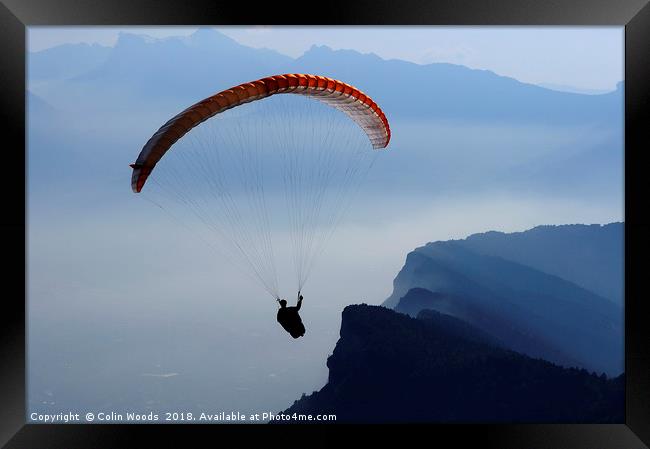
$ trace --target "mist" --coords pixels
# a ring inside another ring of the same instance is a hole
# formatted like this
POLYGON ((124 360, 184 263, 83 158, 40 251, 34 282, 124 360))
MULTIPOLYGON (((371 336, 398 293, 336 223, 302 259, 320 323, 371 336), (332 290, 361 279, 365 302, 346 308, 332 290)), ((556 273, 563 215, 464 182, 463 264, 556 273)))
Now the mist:
MULTIPOLYGON (((392 280, 401 267, 407 252, 429 241, 462 238, 473 233, 496 229, 508 232, 525 230, 540 224, 605 223, 623 219, 616 204, 601 204, 570 199, 511 197, 495 194, 432 201, 414 208, 400 201, 382 205, 396 213, 393 218, 374 213, 374 223, 362 206, 350 212, 347 223, 333 237, 304 290, 305 299, 301 313, 308 332, 298 343, 289 338, 275 321, 276 303, 262 288, 195 237, 187 234, 152 205, 140 216, 67 216, 64 220, 33 214, 30 223, 47 225, 30 226, 29 239, 28 304, 30 344, 30 407, 59 412, 68 408, 154 411, 184 409, 195 412, 207 409, 253 412, 279 411, 304 394, 321 388, 327 380, 326 360, 338 338, 340 314, 345 305, 356 303, 380 304, 391 293, 392 280)), ((295 301, 292 281, 280 284, 290 303, 295 301)), ((278 267, 286 280, 293 267, 286 265, 278 267)))

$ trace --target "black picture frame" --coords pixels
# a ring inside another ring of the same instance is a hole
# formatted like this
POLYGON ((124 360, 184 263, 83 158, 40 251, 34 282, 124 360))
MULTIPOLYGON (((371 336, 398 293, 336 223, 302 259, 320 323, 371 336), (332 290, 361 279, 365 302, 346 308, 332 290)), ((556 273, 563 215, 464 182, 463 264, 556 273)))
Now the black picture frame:
POLYGON ((4 203, 0 225, 4 260, 2 273, 4 292, 0 317, 0 443, 9 448, 49 448, 152 447, 154 438, 160 446, 193 447, 196 437, 212 439, 211 446, 230 444, 247 447, 256 441, 267 445, 288 444, 278 439, 292 435, 297 444, 320 447, 335 444, 347 446, 351 437, 369 444, 398 444, 415 438, 448 447, 631 449, 650 446, 650 338, 646 322, 649 316, 646 298, 642 295, 645 277, 645 257, 650 247, 650 223, 647 204, 648 177, 642 159, 647 148, 650 101, 650 6, 647 0, 570 0, 565 1, 505 0, 478 1, 452 0, 429 2, 418 0, 333 1, 310 3, 249 3, 216 1, 142 0, 117 1, 83 0, 4 0, 0 6, 0 53, 2 60, 0 75, 4 170, 0 180, 4 203), (36 25, 241 25, 258 23, 284 25, 335 24, 344 25, 625 25, 625 220, 626 424, 598 425, 507 425, 319 426, 315 425, 287 426, 199 425, 45 425, 25 424, 26 390, 25 304, 26 294, 26 228, 25 149, 25 45, 26 27, 36 25))

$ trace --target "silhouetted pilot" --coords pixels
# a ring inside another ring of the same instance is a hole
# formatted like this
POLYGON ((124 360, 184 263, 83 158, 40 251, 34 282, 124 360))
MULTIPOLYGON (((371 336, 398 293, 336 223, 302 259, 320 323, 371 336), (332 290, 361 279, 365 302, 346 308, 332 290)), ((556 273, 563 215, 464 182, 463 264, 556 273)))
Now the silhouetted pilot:
POLYGON ((286 307, 287 301, 283 299, 278 300, 280 307, 277 314, 277 320, 288 333, 294 338, 299 338, 305 334, 305 328, 298 312, 300 309, 303 297, 299 292, 299 298, 296 307, 286 307))

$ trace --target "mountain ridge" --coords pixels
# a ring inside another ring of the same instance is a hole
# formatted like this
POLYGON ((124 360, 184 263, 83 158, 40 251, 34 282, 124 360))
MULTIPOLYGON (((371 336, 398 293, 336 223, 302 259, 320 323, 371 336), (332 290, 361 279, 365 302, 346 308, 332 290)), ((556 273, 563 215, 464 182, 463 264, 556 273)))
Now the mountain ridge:
MULTIPOLYGON (((421 65, 396 59, 386 60, 371 54, 362 54, 354 50, 333 50, 327 46, 314 47, 296 59, 265 49, 258 49, 239 44, 215 30, 203 30, 190 37, 151 39, 127 33, 121 35, 105 61, 83 73, 40 82, 28 79, 30 90, 61 111, 65 121, 78 124, 81 133, 93 126, 102 131, 108 123, 124 132, 112 133, 102 154, 116 154, 115 148, 141 148, 151 134, 170 118, 197 101, 240 83, 279 73, 307 72, 327 75, 354 85, 373 98, 389 118, 393 135, 390 146, 390 167, 380 161, 376 164, 380 188, 399 182, 402 191, 411 194, 444 195, 443 191, 466 192, 510 189, 555 195, 576 192, 591 199, 620 189, 623 172, 612 175, 611 165, 622 157, 622 132, 614 119, 622 116, 622 92, 598 96, 567 94, 547 90, 487 71, 446 63, 421 65), (602 151, 615 155, 602 163, 602 151), (575 160, 565 161, 567 154, 577 154, 575 160), (539 165, 540 158, 545 158, 545 165, 539 165), (592 129, 602 130, 595 136, 592 129), (593 153, 596 144, 601 149, 593 153)), ((70 55, 56 62, 60 67, 78 65, 79 56, 70 55)), ((37 66, 42 55, 29 54, 28 67, 37 66)), ((120 164, 132 162, 127 154, 119 154, 120 164)), ((82 146, 97 148, 96 142, 82 142, 82 146)), ((45 119, 32 121, 37 128, 45 119)))
MULTIPOLYGON (((477 117, 487 117, 487 112, 482 104, 488 100, 477 101, 475 97, 490 96, 488 103, 493 104, 492 99, 499 98, 500 107, 493 111, 492 118, 499 118, 554 121, 554 115, 542 111, 558 101, 576 112, 574 106, 582 108, 577 117, 589 116, 598 120, 608 94, 597 96, 559 92, 504 76, 485 69, 473 69, 459 64, 441 63, 419 64, 398 59, 384 59, 372 53, 362 53, 355 50, 336 50, 324 45, 314 45, 297 58, 292 58, 273 50, 246 46, 212 28, 199 28, 193 35, 162 38, 152 38, 145 35, 121 32, 114 47, 97 46, 103 50, 109 49, 108 58, 94 69, 73 78, 77 82, 87 82, 94 79, 121 81, 133 84, 128 91, 134 95, 148 93, 154 89, 165 95, 165 86, 187 91, 192 96, 205 96, 213 93, 215 85, 228 86, 278 73, 309 71, 341 79, 352 84, 362 84, 364 91, 380 100, 389 110, 404 115, 412 115, 409 109, 402 108, 391 93, 381 100, 389 79, 412 79, 401 94, 411 97, 418 92, 411 87, 419 84, 433 86, 428 80, 438 79, 446 85, 430 92, 439 97, 435 103, 428 102, 428 108, 423 109, 413 100, 408 100, 420 115, 434 108, 432 117, 458 117, 468 114, 467 104, 459 109, 459 101, 473 103, 472 114, 477 117), (360 72, 367 73, 368 65, 373 66, 379 84, 372 82, 359 83, 360 72), (168 69, 179 64, 187 68, 187 73, 168 75, 168 69), (219 69, 224 57, 236 71, 231 75, 219 69), (531 100, 539 105, 537 112, 520 107, 531 100), (514 89, 518 93, 513 96, 503 94, 514 89), (213 74, 208 81, 201 81, 209 73, 213 74)), ((30 53, 30 66, 38 65, 43 53, 30 53)), ((562 112, 563 119, 571 122, 575 120, 562 112)), ((58 47, 52 47, 49 52, 56 52, 58 47)), ((68 61, 79 58, 69 57, 68 61)))
POLYGON ((624 376, 612 379, 579 369, 566 369, 540 359, 535 359, 479 341, 472 341, 464 336, 468 326, 461 321, 436 312, 421 313, 419 318, 413 318, 382 307, 363 304, 347 306, 342 313, 340 338, 327 362, 329 373, 327 384, 320 390, 303 396, 282 413, 288 414, 329 413, 337 415, 337 422, 555 422, 624 422, 624 376))
POLYGON ((35 51, 28 51, 28 55, 42 55, 72 48, 83 48, 114 49, 126 40, 140 40, 151 44, 177 41, 192 44, 204 39, 217 37, 221 40, 233 45, 270 53, 295 61, 305 57, 310 57, 314 53, 325 51, 329 53, 338 53, 343 54, 348 53, 363 57, 369 56, 376 60, 387 61, 392 61, 424 67, 431 66, 448 67, 458 67, 472 71, 489 74, 497 78, 512 80, 524 85, 533 86, 545 90, 564 93, 582 95, 603 95, 615 92, 623 81, 617 82, 617 88, 612 90, 602 90, 584 89, 585 93, 580 93, 578 88, 553 84, 536 84, 519 80, 513 77, 499 74, 489 69, 481 69, 473 68, 460 64, 445 62, 418 63, 397 58, 384 58, 373 52, 363 52, 351 49, 335 49, 325 44, 313 44, 297 57, 291 57, 279 51, 266 47, 251 47, 244 44, 211 27, 199 27, 195 32, 189 35, 183 35, 163 37, 153 37, 143 33, 135 33, 126 31, 118 32, 118 37, 114 45, 106 45, 98 43, 90 43, 82 42, 61 44, 35 51), (561 88, 566 90, 559 90, 561 88))
MULTIPOLYGON (((458 240, 430 242, 409 253, 403 266, 395 278, 393 292, 382 305, 399 310, 400 299, 415 295, 426 296, 421 290, 428 291, 429 297, 421 300, 430 308, 457 316, 508 343, 510 348, 535 357, 541 357, 564 366, 578 366, 612 375, 619 374, 623 369, 623 306, 577 284, 571 276, 562 277, 561 269, 552 274, 541 270, 539 266, 524 263, 531 255, 512 249, 513 258, 499 250, 507 245, 510 234, 496 233, 485 233, 458 240), (497 244, 477 245, 486 238, 496 237, 497 244)), ((593 231, 596 235, 583 240, 578 247, 588 249, 587 254, 599 264, 594 247, 605 257, 623 247, 622 239, 615 238, 608 244, 599 246, 597 241, 609 238, 609 230, 616 238, 623 229, 622 223, 605 226, 542 227, 516 235, 536 236, 535 245, 541 248, 545 262, 562 259, 558 265, 569 272, 576 259, 571 256, 572 247, 561 238, 558 245, 549 244, 555 232, 569 232, 574 240, 593 231)), ((587 268, 580 270, 581 279, 591 271, 587 268)), ((407 313, 414 315, 419 311, 411 306, 407 313)), ((599 275, 598 269, 591 269, 592 276, 599 275)))

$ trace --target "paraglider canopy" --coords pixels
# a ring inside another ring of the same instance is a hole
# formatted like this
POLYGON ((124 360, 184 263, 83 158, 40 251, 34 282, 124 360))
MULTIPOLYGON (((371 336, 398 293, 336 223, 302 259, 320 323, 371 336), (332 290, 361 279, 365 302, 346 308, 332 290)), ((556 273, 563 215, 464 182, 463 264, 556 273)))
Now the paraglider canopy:
POLYGON ((268 77, 234 86, 195 103, 170 119, 155 132, 143 147, 132 167, 131 188, 137 193, 157 195, 153 203, 166 210, 175 205, 181 208, 175 215, 182 223, 190 211, 220 243, 224 243, 233 263, 240 264, 275 298, 279 298, 274 242, 278 236, 277 215, 284 217, 291 242, 298 292, 302 289, 317 257, 334 231, 356 190, 375 160, 375 150, 385 148, 391 140, 390 126, 385 114, 372 98, 352 85, 328 77, 306 74, 282 74, 268 77), (275 207, 278 185, 284 186, 285 208, 275 207), (142 190, 150 177, 155 184, 142 190))
POLYGON ((385 148, 389 143, 391 135, 388 120, 377 104, 368 96, 353 86, 331 78, 306 74, 286 74, 273 76, 242 84, 225 90, 198 102, 175 116, 162 126, 149 140, 142 150, 135 163, 131 165, 133 169, 132 186, 134 192, 140 192, 153 168, 174 143, 194 127, 211 117, 232 108, 277 94, 296 94, 309 95, 344 112, 362 127, 375 149, 385 148))

